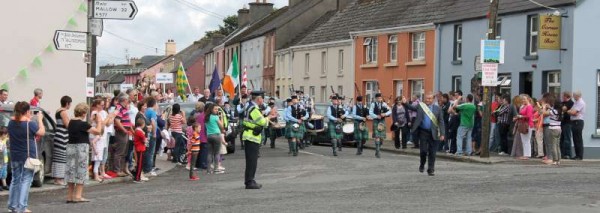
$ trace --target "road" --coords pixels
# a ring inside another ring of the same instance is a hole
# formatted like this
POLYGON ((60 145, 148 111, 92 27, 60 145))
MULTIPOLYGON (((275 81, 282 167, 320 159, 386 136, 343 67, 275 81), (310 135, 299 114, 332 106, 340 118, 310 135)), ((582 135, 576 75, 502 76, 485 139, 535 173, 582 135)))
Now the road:
POLYGON ((29 200, 32 212, 323 212, 566 212, 600 212, 600 165, 589 164, 577 166, 565 166, 558 168, 544 165, 502 164, 488 165, 438 161, 435 176, 431 177, 418 172, 418 157, 383 153, 381 159, 375 159, 373 150, 366 150, 362 156, 355 156, 355 148, 344 148, 339 157, 331 157, 331 147, 321 146, 312 146, 300 153, 298 157, 288 156, 285 143, 278 142, 278 149, 262 148, 257 179, 263 186, 262 190, 245 190, 243 185, 244 157, 242 151, 226 156, 225 165, 228 173, 217 175, 201 175, 201 181, 191 182, 187 180, 187 170, 178 167, 146 183, 136 184, 128 182, 102 185, 85 188, 84 196, 93 202, 82 204, 64 204, 66 191, 62 190, 32 194, 29 200))

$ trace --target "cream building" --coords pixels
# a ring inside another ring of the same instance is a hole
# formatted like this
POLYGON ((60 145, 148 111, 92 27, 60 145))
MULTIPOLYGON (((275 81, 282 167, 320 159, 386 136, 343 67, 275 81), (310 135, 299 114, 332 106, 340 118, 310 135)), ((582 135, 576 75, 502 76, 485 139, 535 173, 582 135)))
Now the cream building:
POLYGON ((54 50, 53 38, 56 30, 80 31, 85 32, 87 24, 87 13, 79 9, 82 3, 87 6, 87 1, 62 1, 58 4, 54 1, 10 1, 9 5, 10 9, 4 10, 0 15, 0 25, 5 33, 0 33, 0 40, 4 42, 0 51, 0 58, 2 58, 3 68, 0 72, 0 85, 6 84, 9 89, 9 101, 29 101, 33 96, 33 89, 38 88, 45 90, 41 105, 45 110, 53 112, 60 106, 60 98, 65 95, 72 97, 74 104, 86 101, 86 79, 87 65, 84 61, 83 52, 54 50), (49 45, 53 49, 50 51, 45 50, 49 45))

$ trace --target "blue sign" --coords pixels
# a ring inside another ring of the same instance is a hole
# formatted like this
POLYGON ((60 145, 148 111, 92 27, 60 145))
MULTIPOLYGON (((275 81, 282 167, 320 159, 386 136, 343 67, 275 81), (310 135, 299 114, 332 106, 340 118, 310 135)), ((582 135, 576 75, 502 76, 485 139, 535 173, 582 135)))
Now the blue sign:
POLYGON ((481 43, 481 63, 498 63, 503 64, 504 62, 504 41, 502 40, 482 40, 481 43))

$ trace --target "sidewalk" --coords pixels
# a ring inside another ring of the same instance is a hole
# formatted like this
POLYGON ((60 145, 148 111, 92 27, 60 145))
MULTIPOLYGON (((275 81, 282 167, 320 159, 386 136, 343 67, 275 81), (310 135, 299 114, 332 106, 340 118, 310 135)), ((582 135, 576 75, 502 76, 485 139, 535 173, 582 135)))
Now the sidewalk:
MULTIPOLYGON (((490 158, 482 158, 479 156, 457 156, 453 155, 443 152, 437 152, 436 158, 440 159, 444 159, 453 161, 470 163, 491 164, 509 163, 516 164, 543 164, 542 159, 532 158, 526 161, 517 159, 513 157, 507 156, 500 156, 495 153, 490 153, 490 158)), ((394 142, 389 140, 385 140, 383 144, 381 150, 383 151, 405 155, 420 156, 420 150, 412 148, 412 145, 408 145, 407 149, 396 149, 394 146, 394 142)), ((589 160, 578 161, 570 160, 561 160, 561 165, 578 165, 590 163, 596 163, 600 162, 600 160, 593 159, 589 160)), ((374 149, 374 145, 371 139, 366 143, 365 148, 370 149, 374 149)))
MULTIPOLYGON (((156 163, 156 167, 161 169, 157 171, 158 177, 160 177, 160 174, 164 173, 174 168, 175 168, 175 164, 172 163, 166 160, 167 158, 166 154, 162 156, 157 156, 156 163)), ((46 176, 46 181, 42 187, 30 187, 30 193, 43 192, 57 190, 66 188, 66 186, 61 186, 52 184, 52 179, 47 177, 46 176)), ((104 180, 102 183, 95 181, 91 179, 85 184, 85 187, 95 186, 104 184, 117 183, 129 181, 133 179, 130 177, 116 177, 116 178, 104 180)), ((8 196, 9 191, 5 190, 0 192, 0 197, 4 196, 8 196)))

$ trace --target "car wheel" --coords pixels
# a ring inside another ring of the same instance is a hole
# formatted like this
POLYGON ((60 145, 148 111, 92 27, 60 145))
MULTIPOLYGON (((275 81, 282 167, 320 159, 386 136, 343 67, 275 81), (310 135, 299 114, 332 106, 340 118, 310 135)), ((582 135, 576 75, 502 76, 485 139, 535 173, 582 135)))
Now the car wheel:
MULTIPOLYGON (((45 169, 43 168, 35 174, 32 182, 32 186, 35 187, 42 187, 45 179, 45 169)), ((39 159, 42 161, 42 165, 45 165, 45 159, 43 158, 39 159)))

